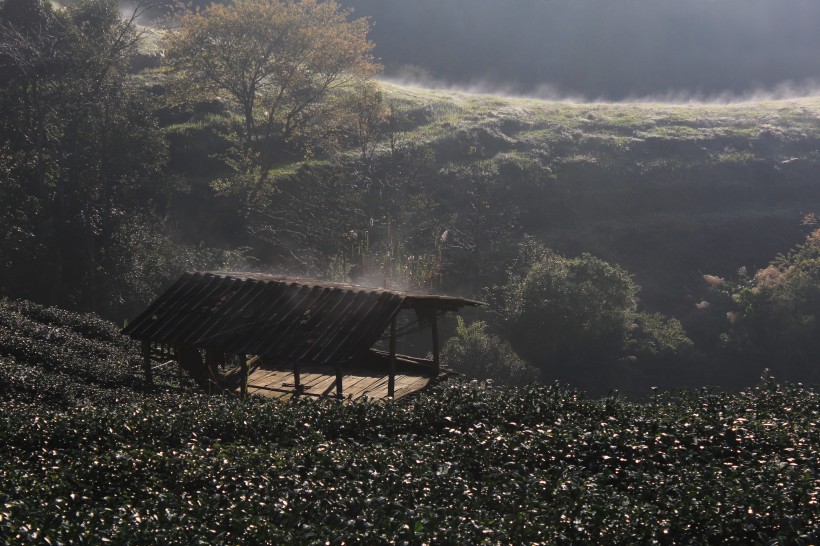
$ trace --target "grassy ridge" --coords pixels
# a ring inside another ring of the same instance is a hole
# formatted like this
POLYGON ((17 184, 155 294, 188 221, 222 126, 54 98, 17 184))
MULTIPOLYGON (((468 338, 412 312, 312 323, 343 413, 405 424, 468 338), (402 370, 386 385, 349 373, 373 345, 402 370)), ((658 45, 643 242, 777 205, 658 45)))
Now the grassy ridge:
POLYGON ((426 112, 425 122, 415 127, 408 137, 422 140, 432 147, 443 171, 460 170, 506 188, 505 203, 492 203, 493 210, 518 210, 521 230, 536 235, 550 247, 572 254, 587 251, 620 264, 635 273, 644 290, 641 297, 651 306, 680 315, 691 302, 683 301, 704 271, 725 275, 744 265, 753 268, 765 266, 773 256, 801 240, 800 215, 820 208, 820 186, 816 179, 820 146, 820 99, 814 98, 719 105, 687 104, 574 104, 387 86, 388 94, 413 112, 426 112))
POLYGON ((557 385, 509 390, 456 382, 415 400, 411 406, 301 401, 292 404, 213 397, 164 389, 151 394, 141 392, 133 348, 94 318, 5 300, 0 307, 4 335, 0 340, 0 439, 6 447, 0 455, 0 541, 154 543, 357 543, 662 542, 765 542, 780 539, 813 543, 820 518, 818 451, 820 444, 820 397, 813 389, 765 383, 744 393, 731 395, 694 391, 660 395, 641 405, 613 396, 593 401, 557 385), (57 329, 67 335, 58 342, 46 336, 57 329))
MULTIPOLYGON (((806 231, 800 224, 803 213, 820 210, 820 187, 815 176, 820 163, 820 98, 726 104, 575 104, 416 88, 384 83, 385 100, 406 116, 406 129, 396 136, 400 147, 429 149, 421 167, 429 205, 423 215, 440 225, 465 233, 470 241, 497 239, 499 229, 513 239, 527 232, 565 255, 586 252, 617 263, 636 275, 646 307, 686 319, 700 296, 702 273, 729 275, 742 266, 752 269, 764 267, 774 256, 802 240, 806 231), (475 210, 481 210, 481 219, 473 218, 475 210)), ((197 165, 217 177, 213 155, 225 145, 213 133, 227 118, 207 112, 169 126, 173 169, 184 175, 200 175, 197 165)), ((303 188, 306 181, 348 177, 359 168, 344 161, 313 163, 313 170, 299 168, 299 161, 285 162, 271 176, 283 187, 303 188)), ((453 286, 482 286, 500 281, 488 270, 479 280, 463 275, 472 268, 457 264, 450 272, 453 286)), ((411 182, 400 182, 395 204, 385 197, 384 208, 406 206, 411 182)), ((390 157, 385 134, 377 155, 390 157)), ((218 241, 226 228, 219 225, 209 237, 218 241)), ((497 256, 482 256, 480 262, 496 262, 497 256)), ((389 172, 378 177, 391 181, 397 174, 389 172)), ((399 226, 410 233, 419 226, 399 226)), ((345 229, 367 229, 353 224, 345 229)))

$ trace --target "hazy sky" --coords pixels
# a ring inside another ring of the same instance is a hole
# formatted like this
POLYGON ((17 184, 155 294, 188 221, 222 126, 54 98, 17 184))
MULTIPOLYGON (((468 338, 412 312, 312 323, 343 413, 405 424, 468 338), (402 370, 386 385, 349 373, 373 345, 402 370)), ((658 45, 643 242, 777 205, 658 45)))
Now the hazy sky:
POLYGON ((405 64, 423 66, 436 79, 459 83, 480 83, 528 92, 547 86, 558 92, 590 98, 619 99, 652 95, 659 96, 685 93, 710 97, 726 92, 740 94, 759 89, 784 88, 784 83, 800 84, 804 90, 813 87, 813 80, 820 80, 820 0, 342 0, 360 16, 370 16, 374 24, 372 38, 388 71, 405 64))

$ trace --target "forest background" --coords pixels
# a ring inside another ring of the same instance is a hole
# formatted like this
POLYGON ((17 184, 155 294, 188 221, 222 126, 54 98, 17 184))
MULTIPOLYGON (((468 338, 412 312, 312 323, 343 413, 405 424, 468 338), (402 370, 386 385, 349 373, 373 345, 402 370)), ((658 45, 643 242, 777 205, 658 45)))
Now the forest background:
POLYGON ((274 2, 239 2, 174 21, 177 32, 167 36, 154 21, 163 10, 129 10, 104 0, 55 5, 25 0, 5 0, 0 6, 0 127, 0 257, 0 289, 5 296, 99 314, 119 322, 133 315, 184 269, 251 269, 474 296, 491 303, 485 313, 448 325, 454 337, 444 351, 450 365, 474 377, 513 383, 567 381, 594 391, 615 387, 643 393, 651 386, 719 385, 730 389, 753 383, 766 367, 780 379, 818 382, 820 287, 817 168, 820 102, 803 96, 819 73, 816 36, 806 25, 817 7, 805 1, 774 14, 760 1, 741 10, 737 2, 628 2, 617 12, 592 10, 589 2, 556 3, 452 2, 425 5, 395 2, 301 3, 297 14, 274 2), (264 59, 265 45, 282 38, 294 60, 273 68, 253 91, 212 76, 214 65, 231 77, 242 59, 264 59), (456 85, 529 93, 530 98, 468 93, 452 89, 456 85), (641 98, 629 103, 546 101, 533 95, 614 100, 641 98), (218 32, 232 49, 210 51, 205 47, 218 32), (344 12, 345 5, 373 18, 368 23, 344 12), (302 73, 286 71, 308 59, 312 65, 302 73), (280 27, 249 24, 274 18, 280 27))

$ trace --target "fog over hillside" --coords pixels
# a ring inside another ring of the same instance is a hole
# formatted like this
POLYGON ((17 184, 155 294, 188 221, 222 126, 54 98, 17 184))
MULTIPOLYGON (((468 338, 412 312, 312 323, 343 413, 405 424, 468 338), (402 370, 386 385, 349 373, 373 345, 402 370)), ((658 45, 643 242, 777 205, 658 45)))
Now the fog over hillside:
POLYGON ((649 97, 676 100, 688 97, 707 99, 738 96, 744 99, 766 91, 782 96, 815 92, 820 75, 820 1, 807 0, 587 0, 345 0, 341 3, 354 9, 355 15, 370 17, 374 27, 371 36, 388 75, 423 75, 435 81, 466 85, 480 84, 484 90, 501 89, 512 92, 553 97, 567 96, 581 99, 619 100, 649 97))

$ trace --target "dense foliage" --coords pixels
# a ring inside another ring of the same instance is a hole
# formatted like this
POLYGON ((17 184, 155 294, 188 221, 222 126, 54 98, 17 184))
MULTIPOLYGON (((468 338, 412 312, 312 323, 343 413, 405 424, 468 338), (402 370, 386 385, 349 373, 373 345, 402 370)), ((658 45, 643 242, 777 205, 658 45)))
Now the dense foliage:
MULTIPOLYGON (((627 362, 639 362, 644 374, 657 381, 658 372, 668 373, 670 369, 681 365, 688 358, 692 343, 678 320, 658 313, 638 312, 638 295, 640 288, 629 273, 620 267, 587 254, 574 258, 568 258, 547 249, 532 238, 526 238, 518 247, 518 251, 507 271, 506 283, 488 292, 496 312, 495 322, 516 351, 525 356, 540 372, 540 380, 550 382, 556 378, 591 387, 608 388, 626 385, 615 377, 624 372, 623 365, 627 362)), ((639 380, 632 374, 628 379, 646 387, 647 377, 639 380)))
POLYGON ((328 100, 330 96, 368 79, 379 70, 370 55, 372 44, 367 40, 368 24, 365 19, 348 20, 348 14, 332 1, 236 0, 229 4, 215 3, 200 11, 189 12, 177 18, 175 27, 168 35, 167 63, 172 84, 189 101, 225 97, 229 112, 241 119, 237 133, 226 134, 234 146, 224 159, 235 173, 223 182, 224 191, 238 198, 242 209, 254 207, 269 189, 271 169, 285 152, 300 148, 303 153, 331 138, 324 133, 337 134, 338 102, 328 100))
POLYGON ((118 233, 133 230, 141 213, 151 211, 166 196, 156 177, 167 158, 164 140, 142 89, 128 83, 125 74, 138 37, 133 23, 122 19, 115 3, 103 0, 84 0, 64 9, 53 8, 51 3, 9 0, 0 4, 0 145, 0 172, 2 176, 0 212, 4 220, 0 237, 4 259, 0 267, 0 289, 47 298, 58 303, 96 310, 107 305, 98 299, 101 288, 116 299, 126 289, 114 275, 123 251, 115 242, 118 233))
POLYGON ((132 344, 119 338, 111 326, 95 318, 20 302, 3 301, 0 310, 4 334, 0 341, 0 462, 0 542, 99 543, 104 541, 177 544, 225 542, 239 544, 280 543, 567 543, 816 542, 820 504, 820 395, 811 388, 778 385, 770 380, 737 395, 692 391, 656 395, 640 405, 614 395, 596 401, 558 385, 507 389, 455 382, 441 386, 406 405, 301 401, 291 403, 206 396, 159 387, 154 393, 141 391, 132 344))
POLYGON ((478 321, 468 325, 462 318, 458 316, 457 321, 456 335, 450 338, 443 348, 441 355, 442 361, 445 366, 469 378, 483 381, 488 379, 501 385, 516 385, 521 386, 536 382, 539 377, 538 369, 533 367, 519 357, 508 343, 499 337, 488 332, 486 322, 478 321))
POLYGON ((522 279, 508 288, 505 311, 511 337, 540 363, 581 364, 618 353, 626 342, 629 314, 636 309, 638 288, 628 273, 621 268, 587 254, 573 259, 550 253, 535 263, 522 279))
POLYGON ((137 55, 140 32, 135 21, 138 11, 129 19, 123 19, 117 4, 110 0, 83 0, 56 9, 50 1, 6 0, 0 3, 0 226, 0 292, 112 315, 130 314, 153 295, 158 285, 187 267, 202 264, 217 265, 231 260, 218 251, 178 243, 169 237, 166 217, 173 187, 162 176, 167 158, 167 145, 147 89, 128 75, 132 59, 137 55), (146 292, 144 281, 129 274, 145 264, 163 265, 153 271, 152 287, 146 292))
MULTIPOLYGON (((158 389, 144 390, 136 344, 99 318, 17 300, 0 299, 0 543, 409 543, 817 543, 820 515, 820 398, 815 388, 777 384, 767 373, 758 386, 732 395, 703 390, 647 395, 656 382, 742 385, 770 366, 779 378, 817 379, 818 235, 758 271, 731 281, 719 278, 743 264, 756 268, 803 235, 797 214, 820 204, 816 178, 820 129, 817 100, 725 106, 574 105, 417 90, 359 80, 374 73, 365 21, 352 21, 334 2, 242 0, 183 17, 165 58, 172 71, 136 70, 141 34, 135 18, 124 21, 112 0, 80 0, 56 9, 47 1, 0 0, 0 292, 125 318, 182 269, 249 265, 383 285, 474 293, 494 284, 491 324, 514 344, 495 336, 485 322, 460 323, 442 355, 447 362, 476 377, 522 385, 536 376, 515 350, 540 368, 541 380, 563 375, 596 386, 627 385, 639 404, 613 394, 596 401, 561 385, 496 388, 489 383, 450 382, 402 404, 296 400, 290 403, 200 395, 170 364, 157 365, 158 389), (639 279, 645 305, 683 319, 638 310, 639 279)), ((445 38, 469 36, 481 42, 460 41, 472 59, 493 62, 505 56, 481 25, 503 32, 503 19, 517 13, 502 2, 480 2, 467 11, 457 1, 427 6, 358 3, 399 16, 423 13, 426 41, 394 35, 408 51, 429 49, 442 68, 458 56, 445 38), (504 13, 480 21, 480 3, 504 13), (430 18, 436 9, 456 17, 430 18)), ((619 73, 622 94, 647 84, 603 55, 570 64, 566 88, 608 76, 592 59, 619 73)), ((533 16, 515 37, 545 36, 544 18, 533 16)), ((595 13, 607 23, 620 4, 595 13)), ((589 2, 565 2, 569 15, 589 2)), ((584 28, 611 44, 586 18, 584 28)), ((576 29, 558 16, 550 24, 576 29)))
POLYGON ((463 338, 509 364, 500 335, 550 383, 557 378, 601 391, 617 386, 638 394, 650 386, 717 384, 730 389, 752 384, 767 366, 780 378, 815 379, 817 277, 787 265, 764 268, 772 257, 806 236, 800 213, 820 208, 819 162, 820 104, 817 99, 725 105, 571 104, 419 89, 366 80, 378 68, 370 57, 369 24, 333 2, 258 0, 224 3, 180 17, 174 30, 141 27, 135 18, 123 20, 113 0, 81 0, 56 9, 46 1, 0 0, 0 295, 101 313, 119 322, 132 316, 184 269, 254 269, 395 288, 429 290, 491 300, 490 312, 472 317, 489 325, 463 338), (761 268, 786 281, 770 291, 741 278, 737 290, 707 293, 702 273, 728 277, 743 264, 752 272, 761 268), (535 240, 544 252, 524 264, 519 250, 535 240))
MULTIPOLYGON (((776 362, 780 377, 809 382, 820 382, 820 369, 811 364, 820 350, 820 230, 814 229, 806 238, 805 242, 780 255, 768 266, 751 275, 743 269, 733 278, 724 279, 708 275, 713 285, 706 295, 710 306, 703 313, 722 320, 723 329, 718 340, 726 360, 738 368, 737 360, 761 363, 776 362)), ((816 218, 812 214, 807 218, 813 226, 816 222, 816 218)))

